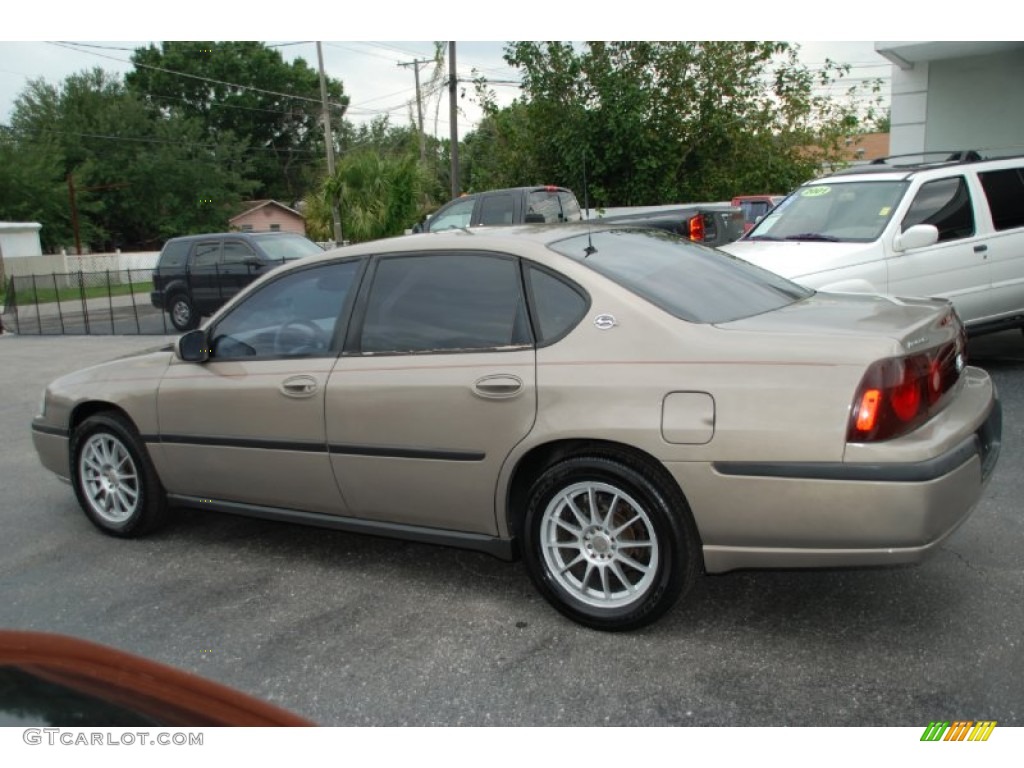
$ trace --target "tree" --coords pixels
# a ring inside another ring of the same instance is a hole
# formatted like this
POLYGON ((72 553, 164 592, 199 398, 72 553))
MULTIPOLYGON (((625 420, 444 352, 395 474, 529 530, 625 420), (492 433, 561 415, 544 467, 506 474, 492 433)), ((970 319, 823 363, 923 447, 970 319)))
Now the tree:
MULTIPOLYGON (((137 49, 131 57, 136 69, 125 77, 129 90, 164 115, 198 120, 208 140, 217 141, 228 134, 248 144, 257 186, 255 194, 293 204, 312 187, 324 149, 318 72, 300 58, 286 63, 280 52, 261 42, 232 41, 224 42, 168 42, 137 49)), ((334 117, 341 118, 348 103, 341 81, 327 79, 328 99, 335 107, 334 117)))
POLYGON ((348 153, 341 158, 332 177, 325 179, 318 193, 307 198, 305 213, 309 233, 315 239, 328 240, 331 236, 330 200, 341 199, 342 233, 346 240, 358 242, 401 234, 417 220, 421 211, 420 196, 426 180, 418 160, 418 151, 392 155, 383 154, 372 148, 362 148, 348 153))
POLYGON ((483 99, 488 118, 465 143, 490 147, 489 153, 473 152, 473 162, 483 180, 500 179, 504 186, 542 182, 582 189, 585 163, 589 196, 596 205, 639 205, 728 198, 742 192, 787 190, 815 174, 821 163, 837 157, 842 138, 859 127, 856 99, 835 100, 818 94, 817 86, 832 83, 849 69, 829 62, 817 73, 800 64, 795 45, 771 42, 591 42, 579 47, 567 42, 512 42, 506 48, 506 61, 522 70, 523 96, 510 107, 500 109, 483 99))
POLYGON ((37 219, 43 224, 41 238, 48 249, 74 242, 70 225, 69 184, 75 184, 80 240, 96 249, 153 248, 168 236, 222 229, 240 200, 250 195, 256 183, 246 180, 251 172, 245 145, 226 132, 211 138, 197 120, 155 112, 125 87, 118 77, 98 69, 69 76, 58 86, 32 80, 16 101, 9 140, 18 148, 5 172, 21 178, 37 176, 45 191, 26 197, 39 212, 37 219))

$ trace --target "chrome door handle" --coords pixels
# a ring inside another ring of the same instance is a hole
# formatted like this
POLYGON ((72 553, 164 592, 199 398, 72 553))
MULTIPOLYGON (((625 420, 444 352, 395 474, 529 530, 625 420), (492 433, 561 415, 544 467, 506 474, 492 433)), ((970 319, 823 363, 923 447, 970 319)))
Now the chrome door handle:
POLYGON ((284 395, 295 398, 307 397, 316 393, 318 389, 317 381, 313 377, 306 375, 299 375, 285 380, 281 385, 281 391, 284 395))
POLYGON ((487 376, 477 380, 473 387, 474 392, 482 397, 493 398, 505 398, 517 396, 523 390, 523 383, 520 378, 510 375, 499 374, 487 376))

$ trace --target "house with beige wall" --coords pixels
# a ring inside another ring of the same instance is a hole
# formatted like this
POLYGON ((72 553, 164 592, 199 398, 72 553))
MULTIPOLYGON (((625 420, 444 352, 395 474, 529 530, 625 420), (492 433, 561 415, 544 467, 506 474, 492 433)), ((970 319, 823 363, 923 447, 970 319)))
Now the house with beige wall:
POLYGON ((245 203, 247 209, 228 220, 229 228, 236 231, 274 231, 291 232, 306 235, 305 217, 297 211, 274 200, 256 200, 245 203))

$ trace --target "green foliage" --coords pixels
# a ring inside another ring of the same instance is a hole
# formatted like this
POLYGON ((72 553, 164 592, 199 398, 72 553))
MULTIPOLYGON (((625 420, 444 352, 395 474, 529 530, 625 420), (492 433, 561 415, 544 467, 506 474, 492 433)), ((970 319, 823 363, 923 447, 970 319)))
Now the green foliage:
MULTIPOLYGON (((275 199, 291 204, 302 197, 312 184, 324 153, 319 73, 300 58, 286 63, 280 52, 261 42, 241 41, 211 42, 188 41, 163 43, 136 50, 131 58, 136 68, 125 77, 128 88, 147 104, 166 115, 196 120, 203 126, 206 140, 217 141, 228 135, 248 145, 258 197, 275 199)), ((331 114, 337 127, 348 101, 340 81, 327 79, 328 101, 341 107, 331 114)))
POLYGON ((786 43, 764 42, 591 42, 579 48, 564 42, 511 42, 506 48, 506 61, 522 70, 523 96, 508 108, 497 109, 482 80, 476 88, 488 116, 465 143, 473 189, 544 182, 569 186, 582 193, 584 162, 591 203, 599 206, 656 204, 689 201, 727 199, 738 193, 784 192, 816 174, 823 163, 837 160, 841 139, 861 128, 856 88, 841 101, 818 95, 817 86, 830 84, 849 69, 830 62, 817 73, 798 63, 798 48, 786 43))
MULTIPOLYGON (((59 87, 33 80, 17 100, 7 141, 15 153, 13 162, 2 172, 14 176, 11 196, 42 225, 41 240, 48 250, 73 244, 68 176, 73 177, 81 243, 97 250, 157 246, 169 236, 224 229, 233 209, 255 189, 245 145, 227 132, 210 138, 198 120, 154 112, 114 76, 97 69, 68 77, 59 87)), ((0 215, 7 217, 13 206, 4 203, 0 215)))
POLYGON ((314 239, 333 239, 331 207, 333 201, 340 200, 343 237, 347 241, 358 242, 401 234, 418 218, 426 178, 415 153, 385 154, 371 147, 348 152, 340 161, 333 176, 326 179, 318 193, 307 198, 306 208, 307 226, 314 239))

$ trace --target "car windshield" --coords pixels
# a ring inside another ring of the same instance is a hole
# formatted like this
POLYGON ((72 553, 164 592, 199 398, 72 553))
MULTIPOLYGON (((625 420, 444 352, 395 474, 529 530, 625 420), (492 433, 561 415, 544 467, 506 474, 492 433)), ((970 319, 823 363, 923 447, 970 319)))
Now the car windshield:
POLYGON ((785 200, 751 230, 745 240, 761 240, 843 242, 871 242, 879 237, 906 191, 907 183, 903 181, 859 180, 855 182, 820 183, 804 186, 785 200))
POLYGON ((324 253, 323 249, 315 243, 300 235, 273 235, 256 236, 260 246, 272 260, 295 260, 307 256, 324 253))
POLYGON ((634 229, 602 231, 572 237, 552 244, 551 249, 583 264, 626 288, 680 319, 701 323, 718 323, 731 321, 784 307, 809 296, 812 292, 772 273, 739 259, 659 230, 634 229))

